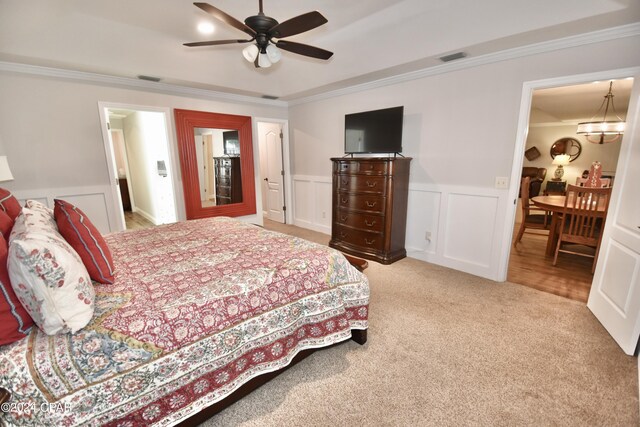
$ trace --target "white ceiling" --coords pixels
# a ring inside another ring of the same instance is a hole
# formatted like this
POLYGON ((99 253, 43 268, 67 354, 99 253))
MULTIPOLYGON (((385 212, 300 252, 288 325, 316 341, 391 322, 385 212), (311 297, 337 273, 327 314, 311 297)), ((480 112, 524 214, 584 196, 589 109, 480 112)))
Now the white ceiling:
MULTIPOLYGON (((264 12, 281 22, 312 10, 319 10, 329 21, 326 25, 289 39, 334 51, 334 56, 327 62, 284 52, 282 61, 267 69, 256 69, 241 56, 242 45, 189 48, 182 46, 184 42, 208 40, 246 38, 245 34, 217 21, 186 0, 0 0, 0 60, 134 78, 139 75, 157 76, 165 83, 250 95, 271 95, 287 100, 441 64, 439 56, 459 51, 465 51, 469 58, 506 49, 640 21, 640 2, 636 0, 375 0, 358 1, 338 0, 264 0, 264 12), (212 36, 199 35, 195 27, 202 21, 211 21, 217 28, 212 36)), ((210 0, 209 3, 240 20, 257 13, 259 0, 210 0)))
MULTIPOLYGON (((605 81, 599 81, 578 85, 535 90, 532 97, 530 125, 551 125, 566 124, 577 125, 577 123, 595 118, 602 120, 604 115, 604 109, 603 102, 609 89, 610 80, 605 81)), ((633 83, 633 78, 613 80, 612 91, 614 108, 610 107, 606 119, 613 120, 615 116, 614 111, 621 119, 625 119, 630 98, 630 94, 633 83)))

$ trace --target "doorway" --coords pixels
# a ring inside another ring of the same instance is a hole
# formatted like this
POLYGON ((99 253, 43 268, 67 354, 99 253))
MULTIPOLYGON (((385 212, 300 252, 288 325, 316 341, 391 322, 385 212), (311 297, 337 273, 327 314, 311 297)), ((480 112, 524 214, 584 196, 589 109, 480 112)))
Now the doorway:
POLYGON ((257 119, 256 123, 260 163, 260 174, 262 194, 262 208, 263 218, 283 224, 291 222, 286 203, 290 200, 290 188, 289 179, 290 175, 288 162, 288 139, 286 134, 287 122, 264 119, 257 119))
POLYGON ((119 230, 145 228, 155 225, 176 222, 177 218, 172 161, 167 123, 169 112, 130 106, 110 105, 101 107, 101 116, 106 133, 105 144, 110 173, 113 173, 112 192, 115 204, 116 223, 119 230))
POLYGON ((523 172, 522 166, 538 171, 539 195, 554 194, 563 195, 567 184, 576 185, 595 160, 602 164, 603 176, 609 176, 614 187, 620 152, 620 140, 602 145, 588 141, 586 137, 576 134, 578 123, 592 120, 596 111, 601 120, 603 111, 597 111, 612 79, 614 83, 615 108, 618 115, 624 119, 627 113, 633 80, 630 73, 625 76, 613 72, 608 76, 599 75, 592 78, 579 77, 562 79, 563 83, 545 82, 535 82, 528 97, 529 103, 525 124, 521 116, 519 133, 525 132, 517 141, 524 141, 524 147, 517 146, 512 178, 517 206, 515 211, 509 257, 505 280, 586 303, 588 299, 594 275, 590 272, 593 259, 569 254, 559 254, 557 265, 553 267, 553 258, 545 254, 549 232, 545 230, 532 230, 524 233, 519 243, 515 242, 522 217, 522 202, 518 197, 520 177, 523 172), (558 142, 570 140, 578 147, 572 152, 570 164, 564 166, 563 175, 558 179, 552 154, 558 142))

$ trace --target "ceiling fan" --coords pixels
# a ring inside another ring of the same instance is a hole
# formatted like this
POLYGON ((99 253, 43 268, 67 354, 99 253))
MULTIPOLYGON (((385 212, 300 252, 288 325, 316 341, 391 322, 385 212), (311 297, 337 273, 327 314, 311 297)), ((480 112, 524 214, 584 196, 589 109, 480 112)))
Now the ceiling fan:
POLYGON ((281 57, 280 49, 306 56, 326 60, 333 56, 332 52, 313 46, 281 39, 311 30, 328 22, 324 16, 316 11, 306 13, 285 21, 281 23, 263 13, 263 1, 259 0, 259 14, 247 17, 243 23, 217 8, 207 3, 195 2, 194 5, 221 21, 248 34, 252 38, 248 39, 220 40, 186 43, 185 46, 192 47, 255 42, 243 49, 243 55, 249 62, 253 62, 256 68, 266 68, 279 61, 281 57))

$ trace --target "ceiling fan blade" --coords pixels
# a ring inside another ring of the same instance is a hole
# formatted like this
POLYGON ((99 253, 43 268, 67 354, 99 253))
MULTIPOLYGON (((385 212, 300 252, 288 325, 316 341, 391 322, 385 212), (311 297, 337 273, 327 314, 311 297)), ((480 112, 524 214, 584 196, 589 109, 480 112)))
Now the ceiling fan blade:
POLYGON ((218 19, 225 23, 246 33, 253 37, 256 35, 256 32, 242 22, 222 11, 207 3, 195 2, 194 5, 218 19))
POLYGON ((308 45, 284 40, 280 40, 275 44, 278 48, 302 55, 325 60, 329 59, 334 53, 323 49, 308 45))
POLYGON ((287 37, 311 30, 328 22, 328 21, 323 15, 316 11, 313 11, 290 19, 276 25, 269 30, 269 34, 271 37, 282 38, 287 37))
POLYGON ((186 46, 191 47, 205 46, 220 45, 238 43, 245 43, 253 41, 253 39, 244 40, 240 39, 238 40, 225 40, 209 41, 195 42, 185 43, 182 45, 186 46))

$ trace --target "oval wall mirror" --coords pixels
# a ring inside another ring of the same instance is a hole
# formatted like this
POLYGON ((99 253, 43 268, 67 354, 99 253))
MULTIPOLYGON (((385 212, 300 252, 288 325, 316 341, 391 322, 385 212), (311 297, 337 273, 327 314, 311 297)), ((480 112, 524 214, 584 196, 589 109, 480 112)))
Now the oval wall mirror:
POLYGON ((553 159, 558 155, 563 154, 568 154, 570 157, 570 162, 571 162, 578 158, 581 153, 582 148, 580 142, 574 138, 567 137, 556 140, 552 145, 550 149, 550 154, 553 159))
POLYGON ((251 117, 231 115, 207 112, 175 109, 174 114, 177 132, 187 220, 215 216, 241 216, 255 214, 256 210, 251 123, 251 117))

